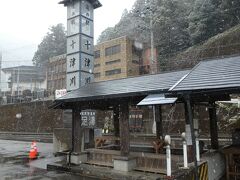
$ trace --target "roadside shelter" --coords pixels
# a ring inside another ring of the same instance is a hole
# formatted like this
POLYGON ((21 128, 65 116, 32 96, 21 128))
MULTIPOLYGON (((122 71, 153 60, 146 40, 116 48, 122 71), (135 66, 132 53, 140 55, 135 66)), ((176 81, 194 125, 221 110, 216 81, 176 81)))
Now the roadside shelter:
MULTIPOLYGON (((71 92, 65 96, 56 100, 52 107, 66 109, 72 109, 73 114, 72 125, 72 160, 77 159, 73 156, 81 156, 84 151, 83 146, 83 127, 81 127, 81 116, 80 112, 85 109, 96 109, 113 110, 114 114, 114 125, 116 128, 115 136, 120 138, 120 155, 111 157, 114 164, 114 168, 120 170, 128 171, 132 169, 136 166, 136 161, 130 156, 130 152, 129 112, 129 104, 135 104, 142 103, 154 105, 156 109, 155 112, 156 121, 157 137, 162 136, 161 107, 162 104, 173 103, 184 103, 185 107, 186 131, 188 139, 190 162, 194 161, 197 168, 196 156, 194 127, 193 122, 193 108, 197 105, 202 105, 207 107, 209 111, 209 123, 211 131, 211 145, 213 149, 218 149, 217 117, 216 112, 216 101, 225 101, 230 100, 230 94, 240 94, 240 56, 221 59, 210 60, 201 62, 190 71, 182 71, 143 76, 109 81, 93 83, 71 92)), ((73 161, 77 163, 82 162, 88 158, 82 158, 73 161)), ((92 141, 95 136, 91 136, 92 141)))

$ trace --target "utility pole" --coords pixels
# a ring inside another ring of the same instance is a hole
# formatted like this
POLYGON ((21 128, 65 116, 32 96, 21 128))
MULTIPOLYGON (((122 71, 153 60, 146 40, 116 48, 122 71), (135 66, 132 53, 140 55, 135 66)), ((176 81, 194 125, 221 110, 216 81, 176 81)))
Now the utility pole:
POLYGON ((2 82, 1 78, 2 66, 2 53, 0 50, 0 97, 2 97, 2 91, 1 93, 2 89, 2 82))
POLYGON ((153 14, 154 16, 153 11, 153 7, 151 7, 151 4, 149 0, 147 1, 146 1, 148 8, 148 9, 150 12, 150 34, 151 38, 150 36, 151 50, 151 57, 150 62, 151 60, 150 65, 150 72, 151 74, 155 74, 156 72, 156 64, 154 52, 154 40, 153 25, 153 17, 154 19, 153 14))
POLYGON ((155 68, 156 64, 155 63, 154 48, 154 41, 153 26, 153 22, 152 18, 154 17, 151 17, 150 24, 151 39, 151 64, 150 68, 151 70, 151 74, 155 74, 156 73, 155 68))
POLYGON ((19 100, 19 75, 20 67, 18 67, 17 78, 17 96, 19 100))

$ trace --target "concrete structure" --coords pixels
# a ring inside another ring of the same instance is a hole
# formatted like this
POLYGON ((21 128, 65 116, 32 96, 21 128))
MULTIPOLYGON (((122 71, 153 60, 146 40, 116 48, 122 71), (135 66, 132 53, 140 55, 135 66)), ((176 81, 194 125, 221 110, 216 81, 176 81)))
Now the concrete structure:
POLYGON ((44 133, 52 133, 54 128, 62 128, 63 126, 63 122, 62 118, 63 114, 61 110, 57 110, 48 109, 48 108, 52 103, 52 101, 37 101, 35 102, 16 104, 1 105, 0 108, 0 125, 1 123, 0 130, 2 132, 21 132, 44 133), (21 114, 21 118, 16 118, 16 114, 21 114))
POLYGON ((114 157, 113 164, 114 170, 126 172, 132 171, 135 167, 136 169, 137 164, 136 166, 136 158, 132 158, 126 157, 128 158, 122 157, 116 157, 115 159, 114 157))
POLYGON ((71 91, 79 88, 94 81, 93 69, 94 53, 94 39, 93 37, 94 33, 93 29, 94 25, 94 9, 101 7, 101 3, 97 0, 84 0, 86 1, 78 0, 64 0, 59 3, 65 5, 63 6, 67 6, 67 58, 66 85, 67 91, 71 91))
POLYGON ((64 54, 62 55, 56 56, 49 59, 47 69, 47 90, 49 93, 49 95, 54 95, 56 89, 57 90, 62 89, 66 89, 66 54, 64 54))
POLYGON ((102 81, 117 79, 124 78, 132 76, 136 76, 140 74, 140 67, 142 63, 142 53, 143 49, 142 45, 138 46, 135 45, 134 41, 129 39, 129 38, 125 36, 123 37, 118 38, 108 41, 104 42, 95 46, 95 50, 94 54, 95 58, 94 67, 94 72, 95 82, 102 81))

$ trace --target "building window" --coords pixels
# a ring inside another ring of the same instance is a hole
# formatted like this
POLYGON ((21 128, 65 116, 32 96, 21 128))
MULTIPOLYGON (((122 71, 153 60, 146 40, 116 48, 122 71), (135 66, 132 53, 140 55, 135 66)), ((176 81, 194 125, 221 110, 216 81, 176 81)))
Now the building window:
POLYGON ((121 61, 122 60, 118 59, 116 60, 105 62, 105 65, 110 65, 121 62, 121 61))
POLYGON ((100 76, 100 73, 94 73, 94 77, 97 78, 101 77, 100 76))
POLYGON ((94 58, 100 58, 100 50, 98 50, 94 52, 94 58))
POLYGON ((132 60, 132 63, 135 64, 139 64, 139 61, 137 60, 132 60))
POLYGON ((121 52, 121 46, 120 45, 116 45, 105 49, 105 56, 108 56, 116 54, 121 52))
POLYGON ((112 54, 116 54, 120 52, 121 52, 121 46, 119 45, 115 45, 117 46, 113 46, 112 49, 112 54))
POLYGON ((95 68, 100 66, 100 64, 94 64, 94 66, 95 68))
POLYGON ((108 76, 117 74, 121 74, 121 69, 115 69, 113 70, 105 71, 105 75, 108 76))

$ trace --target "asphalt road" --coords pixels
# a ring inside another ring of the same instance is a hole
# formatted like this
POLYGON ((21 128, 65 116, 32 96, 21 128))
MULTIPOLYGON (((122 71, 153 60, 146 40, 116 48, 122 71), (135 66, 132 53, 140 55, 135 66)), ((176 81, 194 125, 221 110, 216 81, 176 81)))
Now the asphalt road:
POLYGON ((0 180, 10 180, 14 179, 29 180, 53 180, 51 179, 62 180, 70 179, 75 180, 76 179, 87 180, 94 180, 94 178, 84 177, 63 173, 51 171, 51 172, 46 170, 46 164, 60 160, 61 160, 61 157, 54 157, 52 151, 53 153, 53 148, 51 143, 37 143, 37 146, 39 154, 39 159, 30 161, 28 158, 28 153, 30 149, 31 142, 16 141, 4 140, 0 140, 0 180))

